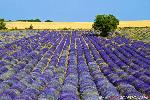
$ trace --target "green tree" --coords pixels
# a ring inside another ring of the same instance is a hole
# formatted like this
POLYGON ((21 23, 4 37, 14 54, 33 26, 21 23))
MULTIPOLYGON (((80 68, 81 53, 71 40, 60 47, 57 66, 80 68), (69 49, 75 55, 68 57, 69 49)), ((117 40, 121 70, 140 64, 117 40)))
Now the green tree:
POLYGON ((4 22, 4 19, 0 18, 0 22, 4 22))
POLYGON ((40 19, 34 19, 36 20, 32 20, 35 22, 41 22, 40 19))
POLYGON ((6 23, 4 23, 4 19, 0 19, 0 30, 7 29, 6 27, 6 23))
POLYGON ((41 22, 41 20, 39 19, 30 19, 28 20, 18 20, 16 21, 28 22, 41 22))
POLYGON ((117 29, 117 25, 119 25, 119 20, 114 16, 110 14, 108 15, 97 15, 95 20, 93 26, 92 26, 94 29, 95 30, 101 31, 103 33, 100 33, 100 37, 101 36, 105 37, 108 36, 109 33, 107 32, 115 31, 113 30, 117 29))
POLYGON ((52 22, 54 21, 48 20, 44 21, 47 22, 52 22))

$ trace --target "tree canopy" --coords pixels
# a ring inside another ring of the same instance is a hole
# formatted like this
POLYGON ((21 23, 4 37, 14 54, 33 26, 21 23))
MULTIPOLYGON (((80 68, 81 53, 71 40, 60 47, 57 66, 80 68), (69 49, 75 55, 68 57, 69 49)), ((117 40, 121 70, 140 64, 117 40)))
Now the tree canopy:
POLYGON ((104 37, 108 36, 108 32, 114 31, 117 27, 118 24, 119 26, 119 20, 114 16, 110 14, 108 15, 97 15, 93 25, 92 28, 93 26, 94 30, 98 30, 102 32, 102 33, 99 34, 104 37))

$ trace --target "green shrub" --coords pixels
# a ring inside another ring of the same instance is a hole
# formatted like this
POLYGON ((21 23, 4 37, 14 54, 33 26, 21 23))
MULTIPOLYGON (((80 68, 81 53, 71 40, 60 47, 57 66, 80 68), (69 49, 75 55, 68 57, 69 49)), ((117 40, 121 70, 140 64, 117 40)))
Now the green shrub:
POLYGON ((71 30, 71 28, 63 27, 65 28, 61 28, 60 30, 71 30))
POLYGON ((19 29, 16 27, 12 27, 12 29, 10 29, 11 31, 19 29))
POLYGON ((30 28, 26 28, 24 29, 31 30, 33 29, 33 25, 32 24, 28 27, 30 28))
POLYGON ((15 27, 15 31, 16 30, 19 28, 15 27))
POLYGON ((33 29, 33 25, 31 24, 29 28, 29 29, 33 29))
POLYGON ((117 29, 117 25, 119 25, 119 20, 114 16, 110 14, 108 15, 97 15, 93 25, 92 28, 93 26, 94 30, 102 32, 101 34, 100 32, 100 36, 106 37, 107 35, 108 37, 108 32, 115 31, 113 30, 117 29))

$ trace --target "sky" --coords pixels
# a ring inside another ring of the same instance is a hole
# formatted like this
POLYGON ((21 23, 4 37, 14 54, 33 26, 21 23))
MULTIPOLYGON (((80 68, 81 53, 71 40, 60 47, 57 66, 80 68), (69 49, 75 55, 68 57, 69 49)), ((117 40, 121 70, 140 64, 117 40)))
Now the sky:
POLYGON ((1 9, 0 14, 0 18, 4 18, 8 20, 28 19, 33 19, 38 18, 42 20, 43 21, 47 19, 58 22, 90 22, 94 21, 96 15, 101 14, 112 14, 118 18, 120 20, 150 20, 150 0, 1 0, 0 9, 1 9))

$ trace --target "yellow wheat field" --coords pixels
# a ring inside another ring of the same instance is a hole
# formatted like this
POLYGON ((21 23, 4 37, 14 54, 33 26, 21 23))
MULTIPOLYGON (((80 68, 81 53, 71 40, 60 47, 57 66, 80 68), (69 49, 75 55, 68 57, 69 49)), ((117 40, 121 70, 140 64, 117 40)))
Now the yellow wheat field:
MULTIPOLYGON (((14 29, 16 27, 17 29, 21 29, 30 28, 28 27, 32 24, 34 29, 60 29, 64 28, 79 29, 91 29, 92 27, 93 22, 6 22, 6 27, 9 29, 14 29)), ((119 25, 117 26, 120 27, 146 27, 146 26, 150 27, 150 20, 146 20, 148 21, 120 21, 119 25)))

